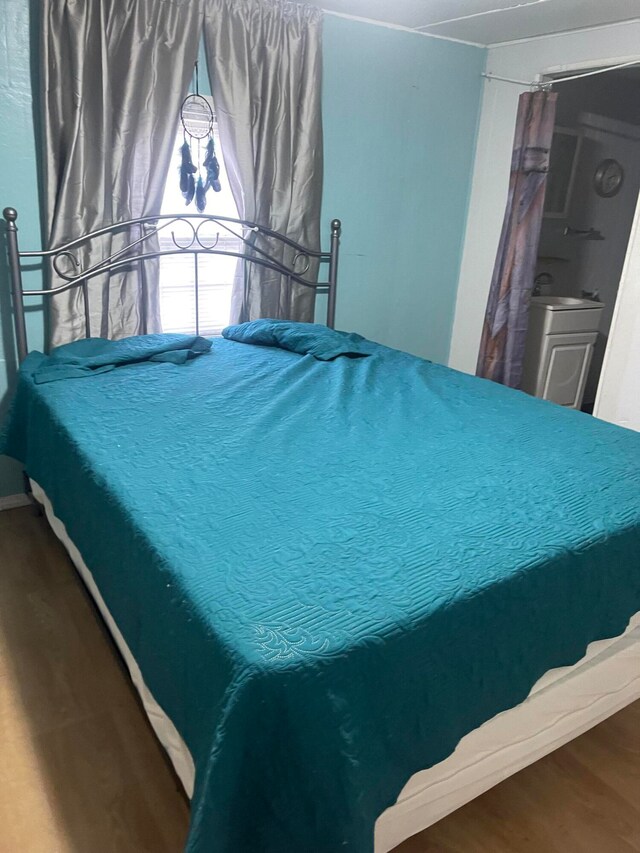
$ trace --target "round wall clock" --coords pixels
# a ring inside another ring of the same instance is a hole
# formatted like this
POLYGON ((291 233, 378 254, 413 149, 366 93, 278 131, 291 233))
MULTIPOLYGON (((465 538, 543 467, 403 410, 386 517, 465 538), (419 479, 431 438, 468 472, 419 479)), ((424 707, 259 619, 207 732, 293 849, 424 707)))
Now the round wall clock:
POLYGON ((602 197, 610 197, 614 196, 618 193, 622 186, 624 178, 624 171, 620 163, 614 159, 608 158, 599 163, 594 174, 594 186, 597 193, 602 197))

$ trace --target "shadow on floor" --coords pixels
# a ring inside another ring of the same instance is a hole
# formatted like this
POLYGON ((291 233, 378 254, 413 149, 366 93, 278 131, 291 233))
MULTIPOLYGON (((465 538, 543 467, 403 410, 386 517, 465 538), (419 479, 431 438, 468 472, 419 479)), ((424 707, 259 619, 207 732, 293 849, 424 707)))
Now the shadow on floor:
POLYGON ((43 518, 32 507, 0 513, 0 738, 3 746, 0 767, 0 851, 39 853, 177 853, 183 849, 188 823, 188 805, 181 787, 152 732, 118 653, 66 554, 43 518))

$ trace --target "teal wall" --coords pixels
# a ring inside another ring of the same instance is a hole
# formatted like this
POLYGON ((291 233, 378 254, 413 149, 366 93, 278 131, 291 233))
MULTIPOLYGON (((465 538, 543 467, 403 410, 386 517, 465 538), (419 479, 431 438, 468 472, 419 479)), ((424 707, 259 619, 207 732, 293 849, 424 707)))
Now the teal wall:
POLYGON ((343 220, 336 327, 352 329, 378 341, 439 362, 447 361, 454 312, 458 275, 471 180, 485 49, 326 15, 324 33, 324 101, 325 179, 323 225, 335 216, 343 220))
MULTIPOLYGON (((39 248, 41 243, 35 146, 34 115, 31 92, 30 43, 27 0, 2 0, 0 19, 0 147, 0 207, 13 206, 19 210, 18 226, 21 244, 25 248, 39 248)), ((16 370, 16 361, 9 296, 8 274, 3 236, 0 242, 0 424, 5 415, 16 370)), ((22 479, 19 467, 5 457, 0 457, 0 496, 22 492, 22 479)), ((42 308, 38 301, 33 301, 27 317, 29 342, 33 348, 41 348, 43 335, 42 308)), ((25 286, 40 286, 41 278, 37 270, 24 273, 25 286)))
MULTIPOLYGON (((325 148, 324 227, 334 216, 344 220, 337 318, 337 327, 357 330, 373 339, 441 362, 447 359, 472 166, 485 50, 327 15, 324 30, 324 118, 325 148)), ((40 246, 34 116, 31 95, 31 58, 27 0, 4 0, 0 24, 0 205, 18 208, 21 247, 40 246)), ((0 253, 0 418, 5 413, 16 368, 8 298, 7 273, 3 249, 0 253)), ((0 457, 0 496, 21 491, 19 467, 0 457)), ((28 317, 30 346, 42 348, 42 308, 35 304, 28 317)), ((37 269, 26 274, 25 283, 40 281, 37 269)), ((201 74, 201 90, 207 91, 206 74, 201 74)))

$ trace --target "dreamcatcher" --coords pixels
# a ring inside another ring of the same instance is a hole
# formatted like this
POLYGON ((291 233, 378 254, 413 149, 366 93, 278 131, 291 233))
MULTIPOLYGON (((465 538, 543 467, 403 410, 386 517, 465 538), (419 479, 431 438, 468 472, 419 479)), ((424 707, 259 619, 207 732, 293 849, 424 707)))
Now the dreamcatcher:
POLYGON ((214 115, 210 105, 206 99, 199 94, 198 81, 198 67, 196 62, 195 70, 196 92, 188 95, 181 104, 180 115, 184 133, 184 141, 181 147, 180 189, 188 207, 195 198, 195 204, 198 211, 203 212, 206 206, 206 194, 209 189, 220 193, 221 187, 219 179, 220 167, 216 155, 213 134, 214 115), (197 166, 194 163, 193 152, 195 146, 197 166), (206 138, 206 145, 202 144, 206 138))

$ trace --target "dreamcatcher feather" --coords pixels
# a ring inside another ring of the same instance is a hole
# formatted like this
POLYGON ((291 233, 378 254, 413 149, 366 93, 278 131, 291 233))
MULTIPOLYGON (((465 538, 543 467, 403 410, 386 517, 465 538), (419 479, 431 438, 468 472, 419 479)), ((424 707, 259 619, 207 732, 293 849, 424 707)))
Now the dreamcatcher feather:
POLYGON ((209 138, 206 148, 206 156, 203 165, 207 171, 206 188, 210 187, 216 192, 221 192, 221 185, 219 180, 220 168, 215 152, 214 139, 209 138))
POLYGON ((190 146, 185 139, 180 151, 181 155, 180 178, 180 190, 188 206, 194 198, 195 190, 194 174, 197 168, 193 165, 190 146))
POLYGON ((180 169, 180 190, 187 206, 194 201, 198 211, 203 212, 206 206, 206 196, 209 188, 216 192, 221 192, 219 161, 216 156, 213 134, 214 115, 210 105, 206 99, 198 93, 198 73, 196 64, 196 92, 187 96, 181 105, 180 116, 184 133, 184 142, 180 149, 181 158, 180 169), (201 163, 201 144, 203 139, 208 139, 204 148, 205 156, 201 163), (194 165, 193 154, 195 146, 197 165, 194 165))

